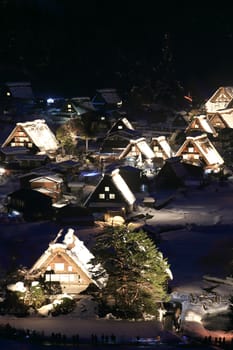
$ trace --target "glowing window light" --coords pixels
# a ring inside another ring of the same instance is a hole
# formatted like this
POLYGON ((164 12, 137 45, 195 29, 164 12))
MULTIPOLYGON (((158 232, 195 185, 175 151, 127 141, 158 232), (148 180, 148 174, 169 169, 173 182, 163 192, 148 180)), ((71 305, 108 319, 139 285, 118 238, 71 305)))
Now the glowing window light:
POLYGON ((13 218, 19 216, 21 216, 20 212, 16 211, 17 210, 12 210, 8 215, 9 218, 13 218))
POLYGON ((1 167, 0 168, 0 175, 3 175, 5 173, 5 169, 1 167))
POLYGON ((52 98, 48 98, 47 100, 47 104, 53 104, 54 103, 54 99, 52 98))
POLYGON ((63 271, 64 269, 64 264, 62 263, 55 263, 55 270, 58 271, 63 271))
POLYGON ((115 199, 115 194, 114 193, 110 193, 109 196, 110 199, 115 199))
POLYGON ((109 192, 110 189, 107 185, 105 188, 105 192, 109 192))
POLYGON ((99 195, 99 199, 105 199, 105 194, 104 193, 100 193, 99 195))

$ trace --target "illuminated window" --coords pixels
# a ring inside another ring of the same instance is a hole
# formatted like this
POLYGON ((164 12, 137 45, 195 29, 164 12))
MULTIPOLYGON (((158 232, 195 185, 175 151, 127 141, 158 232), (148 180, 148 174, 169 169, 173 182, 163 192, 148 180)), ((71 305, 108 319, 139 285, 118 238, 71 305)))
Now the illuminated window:
POLYGON ((195 154, 194 157, 194 159, 199 159, 199 155, 197 154, 195 154))
POLYGON ((184 154, 183 157, 183 159, 188 159, 188 155, 186 154, 184 154))
POLYGON ((196 123, 194 127, 196 128, 200 128, 199 127, 196 123))
POLYGON ((194 152, 194 148, 192 147, 188 147, 188 152, 193 153, 194 152))
POLYGON ((123 129, 123 127, 124 126, 120 125, 119 124, 118 129, 123 129))
POLYGON ((110 199, 115 199, 115 194, 114 193, 110 193, 109 196, 110 199))
MULTIPOLYGON (((51 274, 49 277, 49 279, 51 282, 55 282, 60 281, 60 276, 55 274, 51 274)), ((47 277, 46 275, 46 279, 47 281, 47 277)))
POLYGON ((109 192, 110 189, 107 185, 105 188, 105 192, 109 192))
POLYGON ((155 152, 159 151, 159 147, 158 146, 154 146, 153 149, 155 152))
POLYGON ((137 150, 136 146, 132 146, 131 152, 132 156, 137 156, 137 150))
POLYGON ((58 271, 63 271, 64 269, 64 263, 55 263, 55 270, 58 271))
POLYGON ((100 193, 99 195, 99 199, 105 199, 105 194, 104 193, 100 193))
POLYGON ((72 266, 68 266, 68 271, 70 272, 74 271, 73 270, 72 266))

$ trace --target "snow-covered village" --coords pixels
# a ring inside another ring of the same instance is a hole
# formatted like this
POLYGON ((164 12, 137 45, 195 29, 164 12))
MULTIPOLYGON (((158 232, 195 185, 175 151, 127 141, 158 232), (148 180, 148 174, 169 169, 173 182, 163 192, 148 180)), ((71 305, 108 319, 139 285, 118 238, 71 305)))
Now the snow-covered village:
MULTIPOLYGON (((231 123, 233 87, 219 87, 207 101, 194 109, 190 103, 186 110, 170 111, 166 120, 154 124, 132 119, 116 89, 99 89, 93 98, 48 99, 39 109, 32 97, 32 88, 28 82, 5 85, 8 106, 29 107, 19 117, 12 111, 3 114, 1 122, 1 256, 1 326, 10 325, 15 330, 35 329, 48 337, 57 332, 72 337, 78 324, 80 338, 86 341, 94 335, 100 340, 103 333, 115 336, 118 342, 165 344, 170 342, 184 346, 192 344, 206 344, 227 348, 232 342, 231 302, 232 294, 232 207, 233 185, 231 157, 231 123), (121 279, 125 272, 123 267, 119 273, 118 259, 127 259, 132 274, 136 274, 133 289, 138 284, 143 291, 146 265, 159 262, 137 261, 139 272, 138 278, 131 260, 131 254, 139 254, 141 248, 144 258, 148 249, 142 231, 158 250, 161 268, 163 269, 162 282, 156 278, 156 269, 150 268, 151 292, 147 296, 149 308, 141 306, 133 310, 117 311, 117 293, 124 288, 132 297, 132 290, 123 286, 130 282, 128 273, 121 279), (128 254, 117 257, 119 253, 114 243, 123 238, 128 254), (102 258, 95 261, 98 250, 95 245, 102 238, 102 258), (100 301, 104 294, 107 298, 105 308, 100 308, 100 301), (131 246, 133 241, 139 245, 139 253, 131 246), (112 252, 103 250, 106 244, 112 252), (108 287, 110 279, 115 286, 108 287), (87 129, 94 129, 88 135, 87 129)), ((154 105, 148 114, 153 116, 154 105)))
POLYGON ((226 7, 199 8, 193 3, 180 7, 177 2, 157 6, 127 1, 120 3, 90 0, 83 2, 58 0, 0 0, 0 289, 0 346, 9 350, 24 349, 116 349, 203 349, 228 350, 233 348, 233 143, 232 18, 226 7))

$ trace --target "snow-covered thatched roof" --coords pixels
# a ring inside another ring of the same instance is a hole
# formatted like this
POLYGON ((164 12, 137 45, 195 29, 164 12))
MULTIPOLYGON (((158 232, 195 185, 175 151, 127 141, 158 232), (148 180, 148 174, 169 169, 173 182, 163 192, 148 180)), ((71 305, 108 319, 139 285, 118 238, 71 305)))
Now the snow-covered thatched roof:
POLYGON ((220 165, 224 164, 224 160, 223 159, 217 150, 209 139, 208 140, 207 134, 202 134, 195 137, 189 136, 186 137, 186 139, 183 144, 178 151, 177 150, 176 156, 180 156, 185 152, 187 145, 192 144, 197 149, 199 153, 205 161, 206 161, 207 165, 220 165))
POLYGON ((24 132, 28 135, 32 142, 38 147, 41 152, 54 151, 58 150, 58 142, 54 134, 51 130, 46 123, 47 122, 43 119, 39 119, 35 120, 26 122, 20 122, 16 124, 16 126, 10 134, 5 141, 2 146, 3 147, 7 146, 14 136, 16 131, 20 128, 22 128, 24 132))
POLYGON ((152 148, 155 143, 157 143, 163 151, 167 158, 173 157, 174 153, 172 150, 170 145, 167 140, 165 136, 159 136, 157 137, 152 137, 151 144, 152 148))
POLYGON ((74 230, 71 228, 69 228, 64 236, 62 234, 62 230, 60 230, 56 238, 50 243, 48 248, 41 256, 36 262, 30 270, 28 274, 33 274, 34 272, 39 270, 43 271, 43 270, 46 265, 47 261, 49 261, 52 255, 58 251, 62 252, 62 253, 67 255, 90 279, 99 289, 105 286, 108 277, 102 266, 100 264, 94 265, 91 260, 94 259, 94 255, 93 255, 79 238, 74 234, 74 230), (62 243, 57 242, 60 237, 64 237, 62 243))
POLYGON ((226 127, 231 128, 233 128, 233 108, 228 108, 221 111, 218 111, 218 114, 221 119, 222 119, 226 126, 226 127))
POLYGON ((207 117, 206 115, 200 115, 198 116, 194 116, 193 120, 191 121, 189 125, 186 129, 186 132, 192 129, 193 130, 198 130, 198 129, 203 131, 204 132, 215 135, 216 133, 216 131, 210 121, 207 117))
POLYGON ((215 113, 215 112, 227 107, 229 104, 233 99, 233 86, 221 86, 223 87, 219 87, 214 93, 207 101, 205 104, 205 108, 207 113, 215 113))
POLYGON ((129 154, 132 149, 132 147, 136 147, 141 154, 143 156, 147 159, 153 159, 155 156, 154 152, 152 150, 144 137, 142 137, 136 140, 130 140, 129 144, 127 146, 124 151, 120 154, 119 159, 121 159, 125 157, 129 154))

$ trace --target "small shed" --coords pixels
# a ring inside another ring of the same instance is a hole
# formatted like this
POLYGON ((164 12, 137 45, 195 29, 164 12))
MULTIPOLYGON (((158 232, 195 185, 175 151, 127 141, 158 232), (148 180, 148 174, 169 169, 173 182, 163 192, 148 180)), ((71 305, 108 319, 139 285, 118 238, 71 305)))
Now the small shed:
POLYGON ((51 218, 53 213, 52 206, 52 198, 37 191, 29 189, 20 189, 8 194, 7 201, 7 208, 9 212, 15 210, 22 214, 25 220, 41 220, 51 218))

